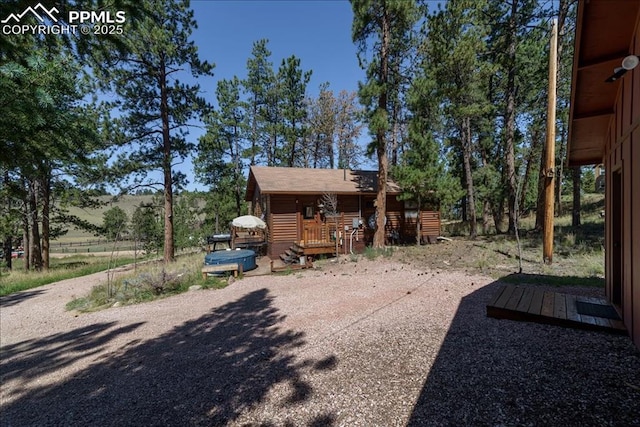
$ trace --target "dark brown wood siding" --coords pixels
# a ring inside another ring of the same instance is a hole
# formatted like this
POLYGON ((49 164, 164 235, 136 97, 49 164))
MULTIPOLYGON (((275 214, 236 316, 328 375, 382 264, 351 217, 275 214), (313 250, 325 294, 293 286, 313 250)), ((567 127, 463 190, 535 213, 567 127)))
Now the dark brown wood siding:
POLYGON ((439 211, 421 211, 421 231, 423 240, 427 240, 428 238, 440 236, 441 232, 441 220, 439 211))
POLYGON ((297 215, 296 200, 295 196, 279 195, 271 195, 270 208, 271 206, 270 219, 271 240, 275 242, 288 241, 294 241, 297 237, 297 215))
MULTIPOLYGON (((619 300, 618 308, 622 313, 623 321, 636 345, 640 348, 640 196, 640 120, 640 67, 636 67, 619 80, 620 87, 614 108, 615 114, 611 121, 604 153, 604 162, 606 170, 605 245, 606 250, 605 261, 606 295, 615 303, 619 300), (618 244, 621 249, 621 257, 616 259, 616 250, 618 244), (620 187, 617 191, 613 186, 615 182, 620 182, 620 187), (618 199, 620 203, 619 210, 614 205, 618 199), (620 228, 616 228, 616 221, 620 221, 620 228), (614 174, 621 179, 615 181, 614 174), (613 197, 616 193, 621 197, 613 197)), ((640 55, 640 41, 639 24, 637 21, 634 38, 631 42, 631 52, 636 55, 640 55)))
MULTIPOLYGON (((272 195, 268 196, 266 207, 267 213, 266 217, 269 229, 269 247, 267 252, 270 257, 275 259, 285 250, 295 242, 300 240, 301 224, 304 208, 312 205, 314 213, 318 213, 318 206, 322 201, 322 195, 272 195)), ((340 214, 339 234, 341 238, 342 245, 339 250, 343 254, 348 254, 352 248, 355 253, 361 253, 366 246, 371 244, 374 230, 368 226, 369 217, 375 213, 374 202, 375 196, 371 194, 363 195, 338 195, 338 210, 340 214), (362 219, 363 226, 354 232, 353 225, 355 220, 362 219)), ((401 243, 413 243, 415 239, 416 225, 416 218, 407 218, 405 214, 405 203, 392 194, 387 199, 387 234, 394 230, 398 231, 401 243)), ((438 212, 430 211, 423 211, 421 215, 422 236, 436 236, 440 234, 440 220, 438 212)))

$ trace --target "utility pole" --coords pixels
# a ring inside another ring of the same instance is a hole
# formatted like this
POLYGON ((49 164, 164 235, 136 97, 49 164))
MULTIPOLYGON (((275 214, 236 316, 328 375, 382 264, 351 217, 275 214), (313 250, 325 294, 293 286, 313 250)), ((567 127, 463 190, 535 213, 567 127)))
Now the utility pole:
POLYGON ((557 53, 557 19, 554 19, 552 23, 549 60, 549 72, 548 105, 546 129, 547 136, 546 140, 545 163, 543 172, 545 180, 545 197, 544 216, 543 239, 543 262, 551 265, 553 254, 554 222, 554 200, 555 178, 555 161, 556 107, 557 53))

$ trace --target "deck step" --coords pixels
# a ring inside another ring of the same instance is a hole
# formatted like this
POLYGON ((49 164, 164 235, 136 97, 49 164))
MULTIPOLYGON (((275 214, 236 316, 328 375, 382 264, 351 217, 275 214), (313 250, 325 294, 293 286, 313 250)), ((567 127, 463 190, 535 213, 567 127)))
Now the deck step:
POLYGON ((606 300, 588 298, 583 296, 547 291, 534 286, 518 286, 507 284, 497 288, 495 294, 486 306, 487 316, 499 319, 504 319, 535 322, 577 328, 612 332, 618 334, 627 334, 625 326, 621 320, 580 314, 576 303, 581 301, 613 308, 606 300))
POLYGON ((284 253, 281 253, 279 256, 280 259, 285 262, 290 262, 290 257, 284 253))
POLYGON ((280 259, 287 264, 290 264, 298 261, 298 257, 294 255, 292 255, 290 256, 285 253, 281 253, 279 256, 280 259))

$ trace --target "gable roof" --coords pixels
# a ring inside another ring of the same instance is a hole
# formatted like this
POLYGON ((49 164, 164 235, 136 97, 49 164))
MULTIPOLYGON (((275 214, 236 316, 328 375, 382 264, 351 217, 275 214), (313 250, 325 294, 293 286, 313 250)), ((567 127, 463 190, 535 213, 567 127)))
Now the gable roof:
MULTIPOLYGON (((246 200, 251 201, 257 188, 263 194, 321 194, 325 193, 348 194, 363 194, 368 193, 377 194, 377 171, 355 171, 347 169, 323 169, 251 166, 247 185, 246 200)), ((401 194, 401 189, 393 180, 387 179, 387 194, 401 194)))
POLYGON ((604 152, 604 147, 610 122, 614 115, 614 107, 621 80, 629 77, 631 73, 613 82, 605 82, 614 72, 615 67, 620 67, 623 58, 631 54, 632 42, 640 9, 640 1, 620 0, 580 0, 577 13, 575 44, 571 96, 569 141, 568 146, 568 164, 572 166, 601 163, 604 152))

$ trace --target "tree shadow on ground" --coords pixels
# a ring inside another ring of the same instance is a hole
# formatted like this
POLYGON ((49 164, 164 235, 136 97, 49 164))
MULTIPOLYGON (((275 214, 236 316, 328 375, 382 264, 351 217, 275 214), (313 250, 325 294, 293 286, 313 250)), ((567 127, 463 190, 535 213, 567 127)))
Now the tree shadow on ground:
MULTIPOLYGON (((108 355, 63 383, 34 390, 3 408, 3 418, 11 425, 151 425, 174 426, 199 425, 225 425, 264 400, 273 386, 282 383, 288 395, 282 397, 282 408, 310 400, 313 394, 312 386, 303 379, 302 369, 329 369, 336 363, 331 356, 321 361, 296 361, 292 350, 305 344, 303 333, 280 329, 278 325, 284 318, 272 304, 273 298, 266 289, 261 289, 213 310, 208 314, 178 326, 166 333, 148 341, 128 345, 108 355)), ((309 421, 309 425, 333 425, 335 418, 334 414, 322 414, 309 421)), ((271 425, 268 418, 260 421, 261 425, 271 425)), ((28 363, 37 364, 35 355, 28 363)))
POLYGON ((640 422, 640 355, 629 338, 603 333, 569 329, 562 327, 488 318, 486 314, 486 304, 502 284, 494 282, 461 299, 458 309, 424 384, 407 425, 411 427, 438 425, 465 426, 506 425, 636 425, 640 422))
POLYGON ((44 375, 53 373, 82 359, 89 358, 100 352, 103 346, 121 334, 125 334, 139 327, 143 323, 137 323, 114 329, 116 322, 110 322, 96 324, 76 329, 71 332, 56 334, 41 339, 25 341, 5 346, 1 350, 0 377, 2 385, 11 380, 18 380, 25 385, 31 382, 36 382, 44 375))
POLYGON ((46 292, 41 289, 36 290, 17 292, 6 296, 0 297, 0 308, 4 308, 16 305, 21 303, 33 297, 38 296, 46 292))

